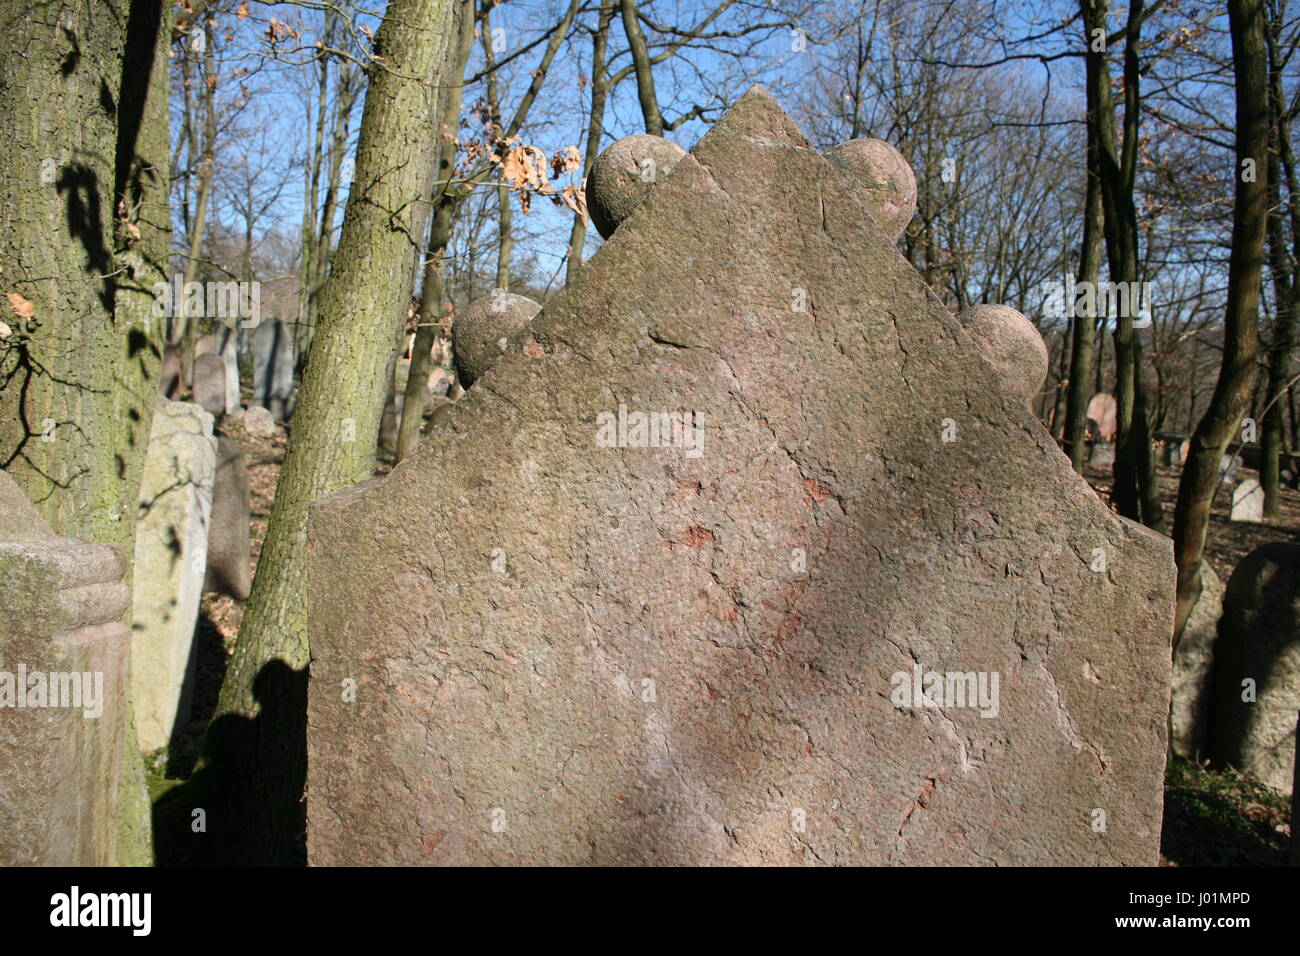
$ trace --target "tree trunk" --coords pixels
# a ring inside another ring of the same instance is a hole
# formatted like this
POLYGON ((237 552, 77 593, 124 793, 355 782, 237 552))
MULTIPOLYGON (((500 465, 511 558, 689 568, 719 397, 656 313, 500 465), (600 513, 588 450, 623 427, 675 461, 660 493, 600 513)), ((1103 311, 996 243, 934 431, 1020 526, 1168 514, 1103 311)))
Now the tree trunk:
POLYGON ((1267 57, 1262 0, 1229 0, 1228 6, 1236 87, 1236 176, 1222 365, 1210 404, 1192 436, 1189 453, 1180 483, 1173 533, 1178 574, 1175 646, 1201 588, 1201 564, 1212 498, 1217 485, 1220 460, 1244 412, 1253 386, 1258 339, 1258 309, 1268 201, 1267 164, 1259 163, 1269 148, 1267 57), (1242 177, 1247 162, 1256 168, 1250 182, 1242 177))
POLYGON ((427 199, 438 156, 428 148, 429 133, 440 121, 437 90, 444 81, 451 0, 391 0, 374 42, 382 59, 373 64, 357 148, 354 176, 335 264, 320 294, 320 316, 253 588, 206 743, 204 768, 218 803, 207 814, 212 828, 230 836, 216 840, 225 859, 264 863, 303 861, 306 689, 309 654, 305 612, 306 528, 310 501, 372 477, 387 375, 412 291, 414 259, 427 224, 427 199))
MULTIPOLYGON (((94 8, 69 3, 34 7, 12 20, 9 50, 22 52, 3 56, 0 108, 11 142, 0 163, 0 289, 22 295, 35 307, 30 339, 0 343, 0 465, 16 480, 57 533, 115 545, 127 556, 129 585, 140 480, 156 399, 164 331, 153 318, 153 286, 166 279, 171 230, 168 208, 168 57, 172 8, 156 0, 136 0, 128 6, 94 8)), ((120 866, 152 863, 151 821, 127 684, 128 701, 120 791, 116 861, 120 866)), ((25 322, 5 320, 26 334, 25 322)))
MULTIPOLYGON (((1091 283, 1094 289, 1099 278, 1103 211, 1100 178, 1100 159, 1097 127, 1099 120, 1097 97, 1098 80, 1108 82, 1104 53, 1092 51, 1090 46, 1086 61, 1088 104, 1087 110, 1086 193, 1078 281, 1091 283)), ((1073 351, 1067 401, 1066 443, 1068 455, 1075 470, 1082 474, 1086 451, 1087 421, 1086 412, 1092 389, 1094 350, 1097 321, 1091 312, 1087 315, 1076 315, 1073 329, 1073 351)))
POLYGON ((658 104, 653 75, 653 70, 645 38, 638 19, 638 9, 636 0, 619 0, 622 21, 635 68, 637 91, 646 133, 662 137, 664 130, 663 117, 658 104))
MULTIPOLYGON (((603 136, 608 88, 606 76, 606 62, 609 32, 614 10, 614 0, 601 0, 598 25, 593 35, 591 86, 591 104, 584 158, 584 183, 599 155, 603 136)), ((566 281, 571 281, 576 271, 581 265, 587 227, 586 221, 575 213, 568 246, 566 273, 566 281)))
POLYGON ((1271 336, 1262 431, 1261 483, 1265 494, 1264 516, 1280 518, 1280 457, 1285 448, 1285 405, 1283 399, 1292 375, 1291 356, 1295 338, 1295 326, 1300 305, 1293 265, 1300 256, 1300 192, 1297 188, 1289 115, 1283 91, 1278 46, 1279 34, 1283 27, 1281 22, 1270 21, 1266 34, 1269 58, 1269 96, 1272 142, 1268 164, 1269 213, 1268 226, 1269 265, 1275 293, 1276 315, 1271 336), (1292 244, 1288 247, 1282 215, 1281 183, 1286 180, 1292 244))

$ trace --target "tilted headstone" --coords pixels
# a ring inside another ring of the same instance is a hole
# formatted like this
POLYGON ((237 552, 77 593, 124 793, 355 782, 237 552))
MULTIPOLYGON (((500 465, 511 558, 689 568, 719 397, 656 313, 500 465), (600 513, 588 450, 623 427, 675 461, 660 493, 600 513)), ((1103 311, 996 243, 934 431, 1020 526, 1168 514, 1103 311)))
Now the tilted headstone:
POLYGON ((1213 650, 1222 613, 1224 585, 1210 565, 1203 561, 1201 569, 1202 591, 1189 615, 1174 655, 1171 706, 1172 750, 1190 760, 1204 755, 1212 690, 1213 650))
POLYGON ((131 637, 122 619, 129 602, 124 555, 112 546, 56 536, 7 473, 0 471, 0 680, 0 866, 102 866, 114 864, 119 783, 123 757, 126 689, 131 637))
POLYGON ((207 552, 207 560, 203 590, 221 593, 240 601, 246 600, 251 592, 250 541, 250 477, 240 446, 226 435, 218 434, 207 552))
POLYGON ((294 383, 295 347, 292 334, 287 325, 267 315, 253 332, 253 391, 251 403, 266 408, 277 421, 285 421, 291 416, 295 402, 294 383))
POLYGON ((169 744, 174 729, 183 729, 189 715, 194 667, 192 644, 205 575, 216 453, 212 416, 195 404, 158 400, 141 482, 139 522, 136 530, 133 599, 132 686, 139 745, 146 752, 169 744))
POLYGON ((226 365, 225 388, 225 414, 237 416, 241 410, 238 357, 238 330, 222 325, 213 334, 200 338, 196 345, 196 356, 207 354, 218 354, 226 365))
POLYGON ((313 503, 309 527, 309 858, 316 864, 1154 863, 1158 861, 1175 573, 1169 540, 1110 514, 1018 397, 1004 394, 991 366, 864 206, 853 185, 810 145, 770 97, 757 88, 742 97, 542 313, 508 340, 506 351, 393 473, 313 503))
POLYGON ((1258 479, 1249 477, 1240 482, 1233 491, 1230 517, 1231 521, 1258 523, 1263 520, 1264 498, 1264 490, 1258 479))
POLYGON ((1295 755, 1295 718, 1300 704, 1300 542, 1276 542, 1259 546, 1240 562, 1228 581, 1223 604, 1223 617, 1214 651, 1214 680, 1209 723, 1209 756, 1218 767, 1232 766, 1283 792, 1292 786, 1295 755))
POLYGON ((1095 427, 1095 431, 1100 440, 1107 443, 1114 443, 1117 427, 1117 407, 1116 400, 1112 394, 1102 392, 1094 394, 1089 401, 1086 411, 1086 417, 1095 427))

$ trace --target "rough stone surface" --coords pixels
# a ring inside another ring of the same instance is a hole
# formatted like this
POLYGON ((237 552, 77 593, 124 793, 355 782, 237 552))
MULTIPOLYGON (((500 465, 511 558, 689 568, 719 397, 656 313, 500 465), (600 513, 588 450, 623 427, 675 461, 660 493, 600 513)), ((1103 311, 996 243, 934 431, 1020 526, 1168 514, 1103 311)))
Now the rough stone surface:
POLYGON ((530 322, 542 307, 538 303, 527 297, 498 290, 471 303, 459 311, 453 323, 452 334, 457 379, 467 389, 506 353, 511 337, 530 322))
POLYGON ((286 325, 273 317, 266 316, 254 331, 252 337, 253 367, 253 391, 250 403, 267 409, 277 421, 286 421, 291 416, 295 402, 294 379, 295 352, 292 333, 286 325))
POLYGON ((225 413, 227 404, 226 387, 226 364, 220 355, 209 353, 196 356, 192 391, 194 402, 219 420, 225 413))
POLYGON ((313 503, 309 532, 309 857, 315 864, 844 864, 1156 864, 1162 811, 1174 575, 1170 540, 1112 516, 1021 402, 1006 395, 968 335, 873 222, 855 192, 764 92, 753 89, 732 108, 502 357, 391 474, 313 503), (999 674, 999 711, 894 706, 916 663, 928 670, 999 674), (683 447, 640 447, 635 419, 622 447, 605 447, 618 408, 692 415, 683 447), (808 290, 809 315, 790 321, 791 287, 808 290), (1093 831, 1094 808, 1106 809, 1106 832, 1093 831))
POLYGON ((1283 792, 1293 785, 1296 715, 1300 707, 1300 543, 1276 542, 1260 546, 1244 558, 1231 575, 1225 591, 1223 617, 1215 647, 1213 691, 1209 724, 1209 755, 1216 766, 1232 766, 1283 792), (1243 701, 1243 680, 1254 680, 1255 701, 1243 701))
POLYGON ((610 145, 599 155, 588 176, 585 191, 589 214, 600 235, 607 239, 645 200, 658 183, 667 178, 686 152, 681 147, 661 137, 648 134, 635 134, 623 138, 610 145))
POLYGON ((981 352, 993 367, 1006 393, 1030 405, 1041 388, 1049 371, 1049 356, 1041 335, 1028 319, 1018 311, 1002 305, 982 304, 966 310, 958 316, 958 320, 979 347, 981 352))
POLYGON ((1253 477, 1249 477, 1242 480, 1233 491, 1230 517, 1231 521, 1258 523, 1263 521, 1264 491, 1258 479, 1253 477))
POLYGON ((241 601, 246 600, 251 592, 250 541, 250 476, 239 445, 227 436, 218 434, 216 438, 216 461, 213 485, 211 515, 208 537, 207 560, 203 590, 221 593, 241 601))
POLYGON ((1094 426, 1095 433, 1103 442, 1114 443, 1117 429, 1117 405, 1115 397, 1108 393, 1101 392, 1093 395, 1089 401, 1086 411, 1086 417, 1094 426))
POLYGON ((143 471, 135 548, 132 651, 132 686, 139 745, 146 752, 169 744, 174 726, 183 727, 188 716, 194 666, 192 643, 205 574, 216 452, 212 416, 195 404, 158 400, 143 471))
POLYGON ((226 365, 225 386, 225 404, 224 413, 228 415, 238 415, 241 409, 241 399, 239 385, 238 346, 238 334, 236 329, 221 325, 215 333, 202 337, 197 341, 195 351, 197 357, 206 354, 218 354, 226 365))
POLYGON ((0 666, 0 866, 98 866, 114 864, 125 717, 125 693, 131 639, 122 619, 130 596, 123 577, 127 565, 120 551, 110 546, 54 536, 11 478, 0 470, 0 666), (32 706, 41 685, 45 687, 44 706, 32 706), (24 678, 23 706, 18 706, 18 677, 24 678))
POLYGON ((872 138, 860 138, 837 145, 829 150, 826 156, 850 181, 859 191, 872 215, 889 237, 895 241, 901 237, 916 211, 917 201, 917 183, 911 166, 897 149, 885 141, 872 138))
POLYGON ((1202 592, 1190 613, 1174 657, 1171 699, 1171 725, 1174 751, 1181 756, 1196 760, 1204 755, 1208 728, 1209 710, 1212 692, 1213 652, 1222 613, 1224 585, 1208 562, 1202 564, 1202 592))

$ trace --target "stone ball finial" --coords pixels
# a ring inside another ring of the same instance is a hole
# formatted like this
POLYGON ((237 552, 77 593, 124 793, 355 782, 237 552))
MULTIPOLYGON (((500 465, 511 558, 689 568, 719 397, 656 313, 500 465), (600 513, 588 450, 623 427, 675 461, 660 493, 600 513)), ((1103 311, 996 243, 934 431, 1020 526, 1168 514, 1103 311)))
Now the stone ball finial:
POLYGON ((635 134, 618 140, 600 154, 587 177, 586 198, 590 218, 603 238, 609 238, 618 226, 634 212, 648 196, 656 183, 667 177, 685 154, 685 149, 661 137, 648 134, 635 134))
POLYGON ((866 194, 869 205, 879 224, 892 239, 897 240, 903 233, 916 211, 917 197, 917 185, 913 170, 898 150, 883 140, 871 138, 859 138, 834 146, 824 155, 866 194))
POLYGON ((993 367, 1004 390, 1029 405, 1045 382, 1049 369, 1049 355, 1040 333, 1022 313, 1003 305, 983 304, 965 310, 956 318, 975 341, 985 358, 993 367))
POLYGON ((459 382, 465 388, 469 387, 490 368, 505 350, 505 343, 511 335, 524 326, 541 310, 541 305, 530 298, 497 289, 487 296, 481 297, 459 311, 452 325, 453 358, 459 382))

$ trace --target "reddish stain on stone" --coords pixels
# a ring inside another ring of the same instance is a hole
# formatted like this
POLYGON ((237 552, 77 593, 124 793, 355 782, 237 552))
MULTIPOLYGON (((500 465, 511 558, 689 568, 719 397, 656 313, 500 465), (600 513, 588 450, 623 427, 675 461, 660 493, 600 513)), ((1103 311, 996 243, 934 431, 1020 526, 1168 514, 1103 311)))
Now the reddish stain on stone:
POLYGON ((824 501, 831 493, 830 487, 815 479, 807 478, 804 482, 805 489, 817 503, 824 501))
POLYGON ((540 344, 534 340, 530 340, 524 347, 523 351, 529 356, 535 359, 540 359, 545 357, 545 353, 540 344))
POLYGON ((697 526, 690 526, 684 533, 680 543, 694 550, 698 550, 704 543, 714 541, 714 534, 707 529, 697 526))
POLYGON ((426 852, 433 852, 437 847, 446 837, 446 831, 441 830, 434 833, 423 842, 423 846, 426 852))

